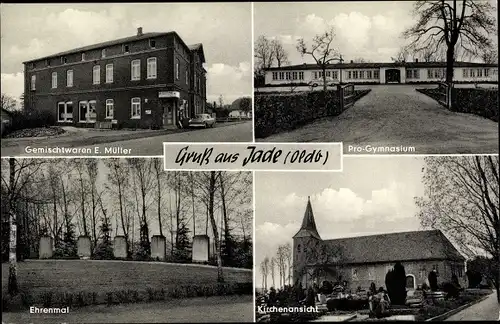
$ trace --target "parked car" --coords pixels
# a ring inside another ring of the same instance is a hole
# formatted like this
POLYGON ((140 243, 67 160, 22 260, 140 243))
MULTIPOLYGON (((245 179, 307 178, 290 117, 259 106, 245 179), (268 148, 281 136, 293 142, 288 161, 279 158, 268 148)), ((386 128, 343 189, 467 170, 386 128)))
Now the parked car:
MULTIPOLYGON (((313 87, 323 86, 324 82, 323 79, 315 79, 317 80, 313 80, 308 83, 309 86, 315 88, 313 87)), ((332 79, 328 79, 327 77, 326 82, 327 86, 335 86, 339 83, 338 82, 332 79)))
POLYGON ((189 127, 202 127, 206 128, 210 127, 214 127, 215 123, 216 123, 215 118, 208 114, 199 114, 195 116, 195 118, 189 120, 189 127))

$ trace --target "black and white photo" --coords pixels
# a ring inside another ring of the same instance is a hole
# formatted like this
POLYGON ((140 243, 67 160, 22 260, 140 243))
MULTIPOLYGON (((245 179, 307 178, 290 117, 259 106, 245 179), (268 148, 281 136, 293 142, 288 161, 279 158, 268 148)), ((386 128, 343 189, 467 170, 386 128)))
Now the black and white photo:
POLYGON ((254 3, 254 61, 255 135, 256 141, 277 142, 343 142, 345 154, 396 153, 401 154, 489 154, 498 152, 498 30, 496 1, 467 1, 390 1, 298 3, 254 3))
POLYGON ((251 3, 157 3, 143 4, 111 3, 107 4, 2 4, 2 156, 72 156, 76 155, 87 156, 101 155, 156 156, 162 154, 162 142, 247 142, 253 140, 252 128, 251 25, 251 3))
POLYGON ((199 172, 163 171, 162 159, 123 158, 113 159, 29 159, 10 158, 2 160, 2 319, 9 323, 49 323, 60 322, 113 323, 213 322, 251 322, 253 318, 253 225, 252 174, 248 172, 199 172))

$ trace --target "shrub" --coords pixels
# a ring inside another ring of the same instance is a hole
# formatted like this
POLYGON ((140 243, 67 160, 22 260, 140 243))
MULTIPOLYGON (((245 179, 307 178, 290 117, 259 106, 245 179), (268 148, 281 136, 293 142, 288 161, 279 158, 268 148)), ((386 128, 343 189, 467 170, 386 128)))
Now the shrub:
POLYGON ((443 290, 446 294, 446 298, 458 298, 460 294, 460 286, 453 282, 447 282, 443 284, 443 290))
POLYGON ((50 307, 53 305, 53 301, 54 293, 51 291, 46 291, 48 292, 43 292, 40 297, 43 307, 49 308, 50 307))
POLYGON ((29 128, 48 127, 56 125, 56 116, 50 112, 45 110, 37 111, 39 110, 28 111, 24 110, 22 111, 16 111, 12 112, 12 122, 7 131, 8 132, 29 128))
POLYGON ((428 276, 428 279, 431 291, 437 291, 438 289, 437 274, 435 271, 431 271, 428 276))
POLYGON ((404 266, 399 262, 397 262, 392 270, 389 271, 386 275, 385 282, 388 294, 392 304, 399 305, 404 305, 406 301, 406 276, 404 266))
POLYGON ((327 295, 332 293, 333 291, 333 286, 331 282, 326 280, 322 283, 321 291, 322 293, 327 295))

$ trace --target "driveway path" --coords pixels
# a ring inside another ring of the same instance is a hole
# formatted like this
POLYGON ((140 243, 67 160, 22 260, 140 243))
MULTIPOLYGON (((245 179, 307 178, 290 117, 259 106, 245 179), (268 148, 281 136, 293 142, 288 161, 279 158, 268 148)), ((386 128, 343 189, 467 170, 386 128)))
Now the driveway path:
POLYGON ((495 321, 495 322, 500 320, 500 307, 497 301, 496 294, 497 293, 493 293, 486 299, 465 309, 454 315, 446 319, 445 321, 495 321))
POLYGON ((356 153, 371 154, 367 151, 357 152, 349 152, 349 144, 364 148, 367 144, 374 147, 385 146, 414 146, 416 151, 407 153, 416 154, 447 154, 498 153, 498 123, 475 115, 469 114, 450 112, 429 97, 414 90, 426 86, 404 85, 382 85, 368 87, 373 90, 339 116, 321 119, 293 131, 277 134, 257 141, 274 142, 344 142, 344 153, 356 153))
POLYGON ((52 324, 58 323, 159 323, 198 322, 202 323, 219 322, 253 322, 254 315, 253 296, 237 296, 196 298, 150 303, 127 304, 112 306, 99 305, 70 310, 70 314, 29 314, 29 312, 2 312, 2 323, 13 323, 17 324, 28 323, 52 324))

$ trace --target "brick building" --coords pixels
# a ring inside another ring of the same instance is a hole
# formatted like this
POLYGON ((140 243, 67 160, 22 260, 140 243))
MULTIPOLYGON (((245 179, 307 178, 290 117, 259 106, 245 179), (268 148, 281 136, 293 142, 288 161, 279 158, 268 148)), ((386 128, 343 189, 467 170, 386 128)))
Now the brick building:
POLYGON ((107 128, 111 127, 150 128, 175 127, 180 116, 191 117, 195 114, 204 112, 206 100, 206 72, 203 66, 205 59, 202 44, 187 46, 176 32, 156 33, 143 33, 142 28, 138 28, 137 35, 75 49, 41 58, 24 62, 25 74, 25 108, 32 111, 46 110, 54 115, 59 125, 71 125, 85 127, 107 128))
POLYGON ((404 266, 407 278, 407 288, 411 290, 426 282, 430 271, 436 270, 438 277, 438 283, 451 281, 452 275, 456 275, 462 287, 466 284, 465 267, 465 259, 440 230, 415 231, 365 236, 327 240, 323 240, 318 233, 310 201, 308 201, 301 228, 293 238, 293 278, 300 281, 304 287, 315 282, 320 285, 324 280, 347 282, 349 290, 354 291, 359 287, 367 290, 373 281, 377 287, 385 287, 385 277, 388 271, 399 261, 404 266), (314 269, 321 269, 321 272, 315 272, 314 269))

